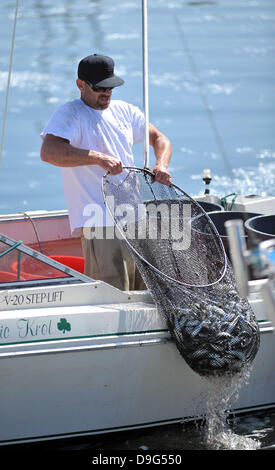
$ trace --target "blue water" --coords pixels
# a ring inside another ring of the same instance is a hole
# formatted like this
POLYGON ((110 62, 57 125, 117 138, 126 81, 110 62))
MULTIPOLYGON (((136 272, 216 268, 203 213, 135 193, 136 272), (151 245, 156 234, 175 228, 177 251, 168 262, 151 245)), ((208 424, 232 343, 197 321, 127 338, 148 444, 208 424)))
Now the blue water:
MULTIPOLYGON (((274 195, 275 185, 275 73, 275 0, 219 0, 215 1, 159 0, 148 0, 149 30, 149 81, 150 121, 172 140, 173 154, 170 168, 174 182, 192 196, 204 192, 201 176, 204 168, 210 168, 213 176, 212 191, 222 196, 232 192, 274 195)), ((84 56, 96 52, 112 56, 116 63, 116 73, 125 80, 125 85, 114 90, 113 97, 126 100, 142 108, 142 67, 141 0, 89 0, 20 0, 3 154, 0 170, 0 213, 11 213, 29 210, 52 210, 66 208, 60 169, 41 162, 39 154, 41 142, 40 133, 55 108, 66 101, 80 97, 75 82, 78 62, 84 56)), ((99 445, 99 448, 158 448, 202 448, 197 428, 190 428, 170 427, 152 432, 140 432, 133 437, 99 445)), ((14 16, 15 0, 0 0, 0 119, 2 124, 14 16)), ((274 414, 267 413, 262 415, 254 414, 237 422, 237 431, 245 434, 261 433, 263 446, 275 444, 274 414)), ((136 164, 143 166, 143 146, 138 144, 135 149, 136 164)), ((98 448, 91 439, 87 445, 91 448, 98 448)), ((155 158, 151 154, 151 167, 155 158)))
MULTIPOLYGON (((222 196, 234 191, 241 193, 274 194, 275 180, 275 83, 274 79, 275 63, 275 4, 274 0, 220 0, 214 1, 148 0, 149 30, 149 77, 150 121, 172 139, 173 155, 170 167, 174 182, 191 195, 203 193, 202 168, 210 168, 213 176, 212 191, 222 196)), ((115 2, 104 0, 20 0, 3 155, 0 173, 0 213, 7 213, 28 210, 66 208, 60 169, 40 161, 40 131, 57 106, 79 96, 75 82, 77 64, 82 57, 94 52, 110 55, 115 59, 117 73, 125 79, 125 85, 113 91, 113 97, 131 102, 142 107, 142 63, 141 0, 122 0, 115 2)), ((0 31, 0 109, 2 122, 7 80, 15 1, 1 0, 0 31)), ((143 166, 143 145, 135 147, 136 162, 143 166)), ((153 167, 154 156, 152 151, 151 162, 153 167)))

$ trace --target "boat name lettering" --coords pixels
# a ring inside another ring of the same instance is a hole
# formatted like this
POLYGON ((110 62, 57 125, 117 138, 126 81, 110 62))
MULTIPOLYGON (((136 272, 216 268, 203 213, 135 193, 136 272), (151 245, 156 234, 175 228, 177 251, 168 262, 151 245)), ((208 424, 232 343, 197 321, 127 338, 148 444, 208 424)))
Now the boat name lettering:
POLYGON ((18 320, 17 327, 19 331, 18 333, 20 338, 26 338, 26 337, 42 335, 42 336, 47 335, 51 335, 52 333, 52 320, 44 321, 42 323, 38 323, 35 319, 32 320, 23 318, 23 319, 18 320))
POLYGON ((4 300, 7 306, 18 306, 25 305, 38 304, 56 302, 61 302, 64 291, 56 291, 52 292, 41 292, 29 294, 23 294, 5 295, 3 300, 4 300))
POLYGON ((5 326, 1 325, 0 328, 0 339, 5 339, 9 337, 10 331, 9 327, 7 326, 5 326))
POLYGON ((71 331, 71 323, 65 318, 59 318, 52 317, 50 318, 20 318, 8 325, 4 323, 0 324, 0 344, 1 342, 5 343, 7 339, 30 339, 32 342, 34 337, 42 338, 49 337, 54 337, 52 336, 60 337, 60 333, 63 335, 71 331))

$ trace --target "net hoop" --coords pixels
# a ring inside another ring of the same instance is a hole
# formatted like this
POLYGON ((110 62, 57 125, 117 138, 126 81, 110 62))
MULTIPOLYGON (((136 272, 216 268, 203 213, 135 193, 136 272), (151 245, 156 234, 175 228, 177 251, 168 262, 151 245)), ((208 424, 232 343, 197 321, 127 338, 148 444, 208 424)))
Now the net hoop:
MULTIPOLYGON (((223 269, 221 274, 219 278, 213 282, 206 284, 190 284, 171 277, 161 271, 146 260, 131 244, 119 226, 116 221, 113 213, 109 207, 105 197, 104 184, 110 172, 108 172, 102 176, 102 191, 104 202, 111 217, 116 227, 119 231, 125 241, 129 246, 131 251, 135 252, 136 256, 137 256, 159 275, 163 277, 169 281, 178 285, 196 288, 201 288, 210 287, 215 285, 221 281, 225 275, 227 270, 227 259, 226 252, 219 234, 214 224, 211 219, 198 202, 193 199, 179 187, 173 183, 169 186, 182 193, 182 195, 186 197, 201 210, 204 216, 206 216, 208 222, 211 227, 215 233, 219 242, 220 247, 222 251, 223 257, 223 269)), ((128 172, 142 173, 145 178, 145 174, 146 175, 154 178, 154 174, 150 170, 146 168, 130 167, 123 167, 123 169, 130 171, 128 172)), ((129 175, 127 174, 123 182, 117 183, 110 182, 112 185, 118 187, 127 179, 129 175)))

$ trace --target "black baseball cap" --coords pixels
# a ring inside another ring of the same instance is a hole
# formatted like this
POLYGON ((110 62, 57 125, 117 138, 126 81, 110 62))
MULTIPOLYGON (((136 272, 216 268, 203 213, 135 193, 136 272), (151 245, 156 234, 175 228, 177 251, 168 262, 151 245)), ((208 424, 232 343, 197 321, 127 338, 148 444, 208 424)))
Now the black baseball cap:
POLYGON ((83 80, 94 86, 106 87, 116 87, 122 85, 125 81, 114 74, 114 62, 112 58, 105 56, 97 54, 93 54, 81 60, 78 66, 78 78, 83 80))

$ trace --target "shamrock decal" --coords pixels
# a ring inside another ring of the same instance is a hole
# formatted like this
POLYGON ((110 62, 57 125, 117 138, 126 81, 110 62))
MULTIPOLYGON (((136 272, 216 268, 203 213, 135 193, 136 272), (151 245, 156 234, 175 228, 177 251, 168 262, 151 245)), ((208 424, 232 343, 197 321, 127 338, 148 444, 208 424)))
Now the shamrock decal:
POLYGON ((60 331, 64 331, 63 332, 64 335, 65 331, 69 331, 71 330, 71 326, 69 322, 64 318, 60 318, 60 322, 58 322, 57 326, 60 331))

